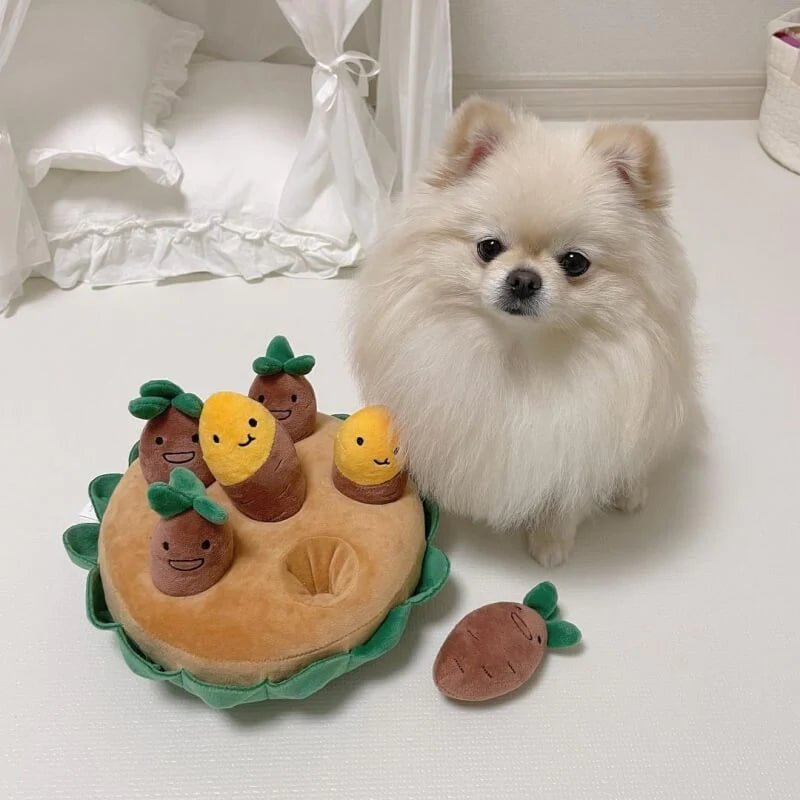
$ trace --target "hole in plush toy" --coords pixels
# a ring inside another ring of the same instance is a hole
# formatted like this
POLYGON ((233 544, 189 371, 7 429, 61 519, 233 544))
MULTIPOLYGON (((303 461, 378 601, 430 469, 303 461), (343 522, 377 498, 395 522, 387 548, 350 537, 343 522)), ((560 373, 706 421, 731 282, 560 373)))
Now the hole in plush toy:
POLYGON ((355 581, 358 564, 356 554, 348 543, 340 539, 325 536, 309 538, 299 543, 288 553, 285 562, 291 593, 304 601, 319 605, 328 605, 336 602, 349 591, 355 581))

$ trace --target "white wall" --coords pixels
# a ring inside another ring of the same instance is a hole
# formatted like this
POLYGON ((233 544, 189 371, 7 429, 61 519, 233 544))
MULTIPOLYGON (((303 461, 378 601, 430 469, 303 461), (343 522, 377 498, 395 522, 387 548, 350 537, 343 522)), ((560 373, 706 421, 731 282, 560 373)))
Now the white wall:
POLYGON ((796 5, 798 0, 524 0, 451 0, 456 95, 460 97, 474 90, 502 95, 532 105, 560 102, 549 94, 558 89, 564 103, 564 91, 573 91, 572 104, 592 103, 591 89, 599 93, 600 105, 614 106, 627 88, 631 106, 652 99, 655 113, 684 110, 690 112, 694 103, 717 113, 704 115, 700 107, 685 116, 715 116, 726 103, 731 106, 729 116, 753 116, 763 87, 765 39, 764 26, 772 18, 796 5))

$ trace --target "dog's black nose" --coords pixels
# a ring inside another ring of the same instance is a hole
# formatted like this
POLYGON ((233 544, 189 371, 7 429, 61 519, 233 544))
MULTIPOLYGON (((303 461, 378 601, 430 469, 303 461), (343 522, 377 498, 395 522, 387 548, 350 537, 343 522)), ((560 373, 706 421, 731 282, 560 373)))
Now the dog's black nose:
POLYGON ((540 275, 536 272, 532 270, 523 268, 517 268, 509 272, 506 278, 506 283, 508 288, 513 296, 520 300, 525 300, 533 296, 542 287, 542 281, 540 275))

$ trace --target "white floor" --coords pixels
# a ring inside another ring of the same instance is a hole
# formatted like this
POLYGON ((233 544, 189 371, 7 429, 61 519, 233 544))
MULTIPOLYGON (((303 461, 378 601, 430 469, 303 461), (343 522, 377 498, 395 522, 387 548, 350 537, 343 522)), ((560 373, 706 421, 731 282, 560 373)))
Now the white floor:
POLYGON ((170 686, 144 681, 128 671, 111 635, 91 628, 83 613, 84 573, 67 561, 60 533, 74 521, 92 475, 121 469, 138 426, 125 407, 142 380, 166 375, 202 395, 218 388, 246 389, 253 358, 277 331, 319 358, 313 375, 322 410, 353 410, 358 398, 346 365, 341 316, 349 280, 320 283, 275 279, 251 286, 235 279, 62 292, 35 282, 10 318, 0 320, 0 479, 5 487, 0 592, 2 707, 0 711, 0 798, 21 798, 356 798, 699 798, 787 798, 800 796, 800 509, 797 484, 800 442, 800 179, 765 158, 750 123, 658 123, 673 157, 676 188, 675 217, 697 271, 700 293, 698 317, 705 349, 705 390, 712 431, 706 455, 659 477, 646 510, 635 518, 607 517, 586 527, 568 566, 547 573, 526 557, 520 540, 493 537, 458 519, 446 517, 439 541, 452 558, 452 578, 438 599, 412 615, 407 635, 394 652, 302 702, 268 703, 218 713, 170 686), (583 627, 586 645, 576 654, 549 654, 535 681, 511 698, 467 708, 444 700, 430 682, 433 657, 448 631, 464 613, 488 601, 517 599, 545 576, 558 584, 566 616, 583 627))

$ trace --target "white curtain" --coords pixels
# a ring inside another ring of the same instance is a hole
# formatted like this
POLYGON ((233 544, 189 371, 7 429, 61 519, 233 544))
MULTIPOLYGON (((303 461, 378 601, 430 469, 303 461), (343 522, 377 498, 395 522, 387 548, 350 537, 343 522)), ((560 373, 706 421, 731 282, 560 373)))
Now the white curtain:
POLYGON ((344 41, 371 0, 278 0, 279 5, 315 62, 312 81, 313 110, 307 134, 286 183, 279 207, 279 216, 286 229, 299 234, 315 228, 316 212, 324 198, 336 193, 354 234, 362 246, 371 242, 377 232, 380 219, 388 202, 394 177, 396 161, 393 151, 377 127, 363 98, 366 93, 368 78, 377 74, 378 65, 370 56, 355 52, 344 52, 344 41))
MULTIPOLYGON (((23 282, 30 274, 34 266, 49 260, 48 248, 26 188, 21 180, 11 140, 3 121, 2 109, 0 107, 0 312, 6 308, 11 299, 20 293, 23 282)), ((0 0, 0 71, 7 61, 31 0, 0 0)))
POLYGON ((399 157, 399 174, 395 189, 408 188, 416 171, 438 144, 452 109, 452 68, 449 0, 384 0, 382 7, 380 45, 381 72, 378 80, 376 122, 399 157))

